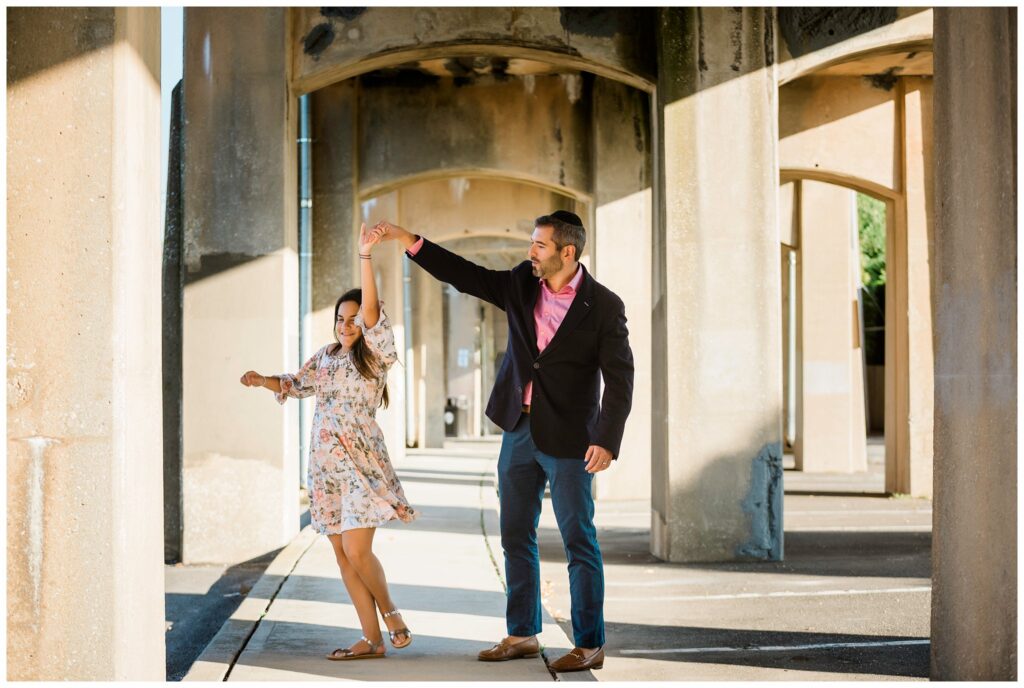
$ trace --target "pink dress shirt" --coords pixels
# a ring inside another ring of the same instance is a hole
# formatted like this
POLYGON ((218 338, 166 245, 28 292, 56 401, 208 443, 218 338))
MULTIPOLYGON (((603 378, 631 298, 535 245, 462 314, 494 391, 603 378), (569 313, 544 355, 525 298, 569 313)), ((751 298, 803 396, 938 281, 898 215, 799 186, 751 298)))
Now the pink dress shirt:
MULTIPOLYGON (((534 316, 538 351, 542 352, 551 341, 565 317, 574 299, 583 276, 583 271, 578 267, 575 274, 568 284, 558 292, 553 292, 545 280, 541 279, 538 297, 534 309, 534 316)), ((523 405, 530 405, 532 398, 532 380, 525 387, 523 397, 523 405)), ((424 243, 422 237, 407 250, 409 256, 415 256, 424 243)))

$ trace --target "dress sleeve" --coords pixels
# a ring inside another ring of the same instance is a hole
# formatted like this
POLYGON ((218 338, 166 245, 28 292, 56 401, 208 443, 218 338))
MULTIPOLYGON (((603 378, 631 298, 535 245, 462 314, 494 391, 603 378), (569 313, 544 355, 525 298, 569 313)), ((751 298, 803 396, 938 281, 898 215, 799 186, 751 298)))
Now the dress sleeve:
POLYGON ((381 300, 378 322, 371 328, 367 328, 364 323, 362 309, 356 314, 355 322, 362 332, 367 345, 384 365, 386 369, 391 367, 398 359, 392 326, 383 308, 384 304, 381 300))
POLYGON ((315 378, 321 357, 326 347, 322 347, 306 362, 296 374, 279 374, 281 392, 274 395, 279 404, 284 404, 288 397, 297 398, 305 398, 315 393, 315 378))

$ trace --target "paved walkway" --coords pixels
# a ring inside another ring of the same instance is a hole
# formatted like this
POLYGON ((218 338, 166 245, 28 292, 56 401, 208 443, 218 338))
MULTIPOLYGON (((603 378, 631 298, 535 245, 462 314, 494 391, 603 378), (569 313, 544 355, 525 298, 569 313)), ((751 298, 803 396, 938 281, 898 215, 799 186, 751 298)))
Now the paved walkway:
MULTIPOLYGON (((420 519, 411 525, 393 524, 378 531, 375 548, 387 571, 392 593, 416 639, 408 649, 390 650, 387 660, 329 662, 323 655, 361 635, 327 540, 306 530, 284 550, 193 666, 185 680, 445 680, 449 681, 887 679, 927 678, 930 589, 930 502, 855 495, 844 477, 842 495, 814 494, 813 482, 800 475, 798 494, 786 494, 786 562, 696 565, 666 564, 649 555, 649 504, 644 501, 599 503, 597 521, 606 566, 608 658, 602 671, 552 676, 543 658, 499 663, 479 663, 474 655, 504 635, 504 591, 497 563, 501 561, 493 471, 497 443, 457 443, 444 450, 412 452, 397 468, 411 502, 422 510, 420 519)), ((569 600, 564 554, 548 502, 539 529, 546 624, 541 639, 548 662, 570 649, 569 600)))
MULTIPOLYGON (((475 654, 505 636, 505 592, 494 560, 501 558, 493 473, 497 444, 487 442, 474 449, 416 453, 396 466, 411 503, 422 511, 419 519, 410 525, 394 523, 377 531, 374 549, 386 569, 392 595, 414 635, 414 643, 401 650, 390 649, 385 660, 333 662, 322 657, 337 647, 345 647, 362 635, 355 612, 342 583, 328 540, 305 530, 278 558, 193 667, 184 680, 282 680, 351 679, 355 680, 554 681, 542 657, 498 663, 477 662, 475 654), (235 659, 234 655, 243 642, 245 647, 235 659)), ((542 642, 559 656, 572 646, 560 628, 546 613, 542 642)))

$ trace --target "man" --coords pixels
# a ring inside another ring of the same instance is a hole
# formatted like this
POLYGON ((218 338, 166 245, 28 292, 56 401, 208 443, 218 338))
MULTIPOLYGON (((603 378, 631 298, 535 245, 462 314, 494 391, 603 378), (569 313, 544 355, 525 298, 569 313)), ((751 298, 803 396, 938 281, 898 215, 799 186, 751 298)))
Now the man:
POLYGON ((501 535, 508 592, 506 615, 508 637, 477 656, 484 662, 537 656, 541 648, 535 635, 541 631, 540 574, 536 534, 546 482, 550 484, 553 507, 568 560, 575 649, 550 665, 559 672, 601 669, 604 660, 603 565, 593 522, 594 506, 591 488, 594 473, 607 469, 617 457, 631 401, 634 368, 622 300, 595 280, 578 261, 587 237, 580 217, 561 209, 536 220, 528 260, 509 271, 493 271, 474 264, 398 226, 383 221, 374 229, 385 239, 401 241, 411 259, 436 278, 505 310, 509 325, 509 343, 485 413, 504 431, 498 464, 501 535), (600 376, 604 377, 605 389, 599 405, 600 376))

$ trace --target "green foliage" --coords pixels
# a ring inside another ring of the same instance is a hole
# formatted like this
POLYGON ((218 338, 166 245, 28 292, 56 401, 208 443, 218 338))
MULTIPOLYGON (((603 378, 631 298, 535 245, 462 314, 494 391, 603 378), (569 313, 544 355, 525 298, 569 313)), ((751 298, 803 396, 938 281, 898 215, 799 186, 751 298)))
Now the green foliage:
POLYGON ((884 202, 863 194, 857 194, 857 211, 861 251, 862 281, 866 287, 873 288, 886 283, 886 258, 885 254, 886 234, 886 210, 884 202))
POLYGON ((886 260, 885 250, 886 242, 886 208, 884 202, 863 194, 857 194, 857 210, 862 272, 865 337, 865 352, 868 365, 884 365, 885 317, 886 260))

